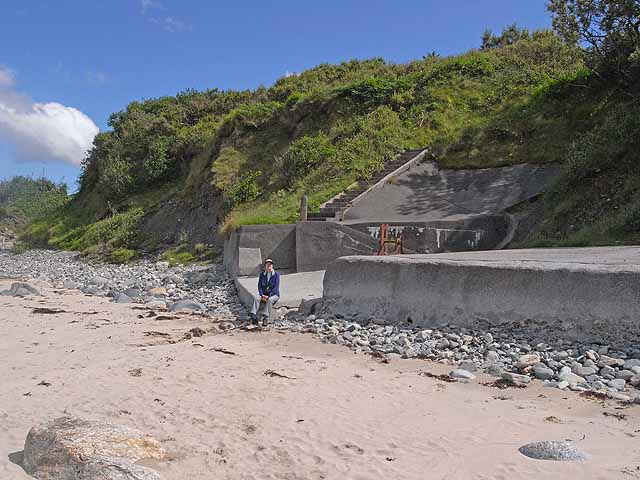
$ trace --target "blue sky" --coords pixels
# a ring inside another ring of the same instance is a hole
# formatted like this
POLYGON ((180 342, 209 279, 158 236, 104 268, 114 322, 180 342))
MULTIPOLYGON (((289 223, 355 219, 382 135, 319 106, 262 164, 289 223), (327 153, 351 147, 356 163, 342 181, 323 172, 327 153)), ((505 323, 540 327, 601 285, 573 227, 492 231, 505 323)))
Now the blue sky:
POLYGON ((545 0, 329 0, 309 2, 301 0, 223 2, 212 0, 59 0, 55 1, 1 0, 0 7, 0 179, 18 174, 45 175, 56 180, 65 179, 72 189, 79 172, 77 148, 93 136, 95 126, 106 131, 108 116, 133 100, 174 94, 188 88, 246 89, 269 85, 287 72, 297 72, 322 63, 380 56, 398 63, 418 58, 434 50, 442 55, 459 53, 478 46, 485 27, 497 32, 511 22, 534 29, 550 26, 545 0), (71 136, 67 142, 59 140, 66 135, 71 136))

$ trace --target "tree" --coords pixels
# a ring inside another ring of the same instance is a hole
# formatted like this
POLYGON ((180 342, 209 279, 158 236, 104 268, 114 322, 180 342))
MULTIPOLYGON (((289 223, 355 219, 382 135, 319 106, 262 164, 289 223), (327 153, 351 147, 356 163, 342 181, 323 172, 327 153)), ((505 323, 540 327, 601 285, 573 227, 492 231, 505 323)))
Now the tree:
POLYGON ((515 23, 504 28, 500 36, 494 35, 490 28, 484 31, 482 38, 481 50, 485 50, 493 48, 498 48, 508 46, 522 40, 530 39, 531 35, 528 29, 524 28, 519 28, 515 23))
POLYGON ((602 76, 615 76, 629 85, 637 74, 640 58, 640 1, 636 0, 550 0, 548 8, 553 15, 553 29, 567 43, 580 45, 586 48, 590 67, 602 76))

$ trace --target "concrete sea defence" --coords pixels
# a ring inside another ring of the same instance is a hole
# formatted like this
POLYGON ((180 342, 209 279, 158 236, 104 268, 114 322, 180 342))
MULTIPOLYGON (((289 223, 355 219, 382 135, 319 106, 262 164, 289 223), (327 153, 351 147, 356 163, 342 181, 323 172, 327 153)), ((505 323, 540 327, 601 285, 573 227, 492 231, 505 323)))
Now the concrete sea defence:
POLYGON ((392 324, 405 323, 427 327, 445 324, 469 326, 482 322, 493 324, 517 321, 547 323, 561 325, 566 337, 583 340, 595 338, 603 342, 630 341, 640 338, 640 247, 603 247, 599 248, 552 249, 496 251, 386 257, 353 256, 340 258, 329 266, 324 277, 324 299, 326 308, 338 315, 359 315, 363 318, 378 318, 392 324))

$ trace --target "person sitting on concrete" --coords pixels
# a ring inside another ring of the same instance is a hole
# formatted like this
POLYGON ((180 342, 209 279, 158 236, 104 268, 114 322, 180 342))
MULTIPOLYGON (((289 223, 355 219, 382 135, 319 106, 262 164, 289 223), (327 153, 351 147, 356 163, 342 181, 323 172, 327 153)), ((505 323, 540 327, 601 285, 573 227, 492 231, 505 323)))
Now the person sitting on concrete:
POLYGON ((264 263, 264 269, 261 273, 258 280, 258 290, 259 296, 255 298, 251 312, 251 318, 254 323, 257 323, 257 315, 262 308, 262 320, 263 326, 266 326, 271 315, 273 305, 279 300, 280 294, 279 287, 280 281, 280 277, 279 273, 275 271, 272 260, 268 258, 264 263))

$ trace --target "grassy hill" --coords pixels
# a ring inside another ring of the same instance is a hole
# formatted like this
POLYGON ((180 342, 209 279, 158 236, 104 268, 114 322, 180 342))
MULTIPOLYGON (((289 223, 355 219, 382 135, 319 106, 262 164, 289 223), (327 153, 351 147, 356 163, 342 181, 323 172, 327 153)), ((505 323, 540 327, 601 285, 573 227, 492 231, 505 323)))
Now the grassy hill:
POLYGON ((139 250, 151 251, 214 242, 221 226, 227 231, 241 224, 294 222, 300 195, 307 193, 311 210, 358 180, 369 178, 384 167, 384 162, 404 149, 429 146, 443 166, 451 168, 479 168, 523 163, 562 163, 566 168, 557 186, 545 196, 542 221, 527 244, 541 245, 562 244, 627 243, 640 241, 640 176, 636 158, 639 127, 638 104, 614 85, 604 82, 585 67, 582 49, 567 45, 549 31, 530 33, 521 30, 515 38, 484 43, 484 48, 448 58, 433 54, 406 64, 394 64, 377 59, 322 66, 277 80, 273 86, 252 91, 186 91, 175 96, 134 102, 109 118, 110 131, 99 134, 84 165, 78 194, 55 216, 31 223, 23 238, 33 244, 80 250, 117 260, 133 258, 139 250))

